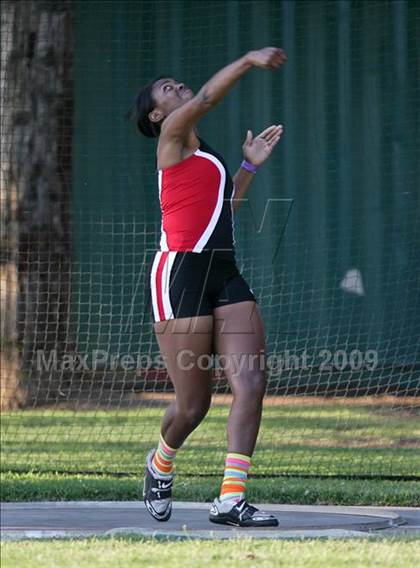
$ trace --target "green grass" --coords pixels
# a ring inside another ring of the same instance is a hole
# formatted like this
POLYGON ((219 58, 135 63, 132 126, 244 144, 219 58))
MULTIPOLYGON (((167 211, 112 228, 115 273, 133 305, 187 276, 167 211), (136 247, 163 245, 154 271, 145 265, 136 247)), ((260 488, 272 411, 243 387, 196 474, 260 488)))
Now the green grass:
POLYGON ((213 567, 236 567, 253 566, 257 564, 261 567, 328 568, 372 567, 385 568, 413 568, 417 566, 420 553, 420 541, 412 539, 366 540, 347 541, 343 540, 276 541, 258 541, 246 540, 225 542, 217 541, 160 542, 130 538, 114 539, 88 539, 79 541, 7 542, 2 545, 2 568, 72 568, 110 566, 122 566, 126 568, 142 566, 168 566, 175 568, 212 566, 213 567))
MULTIPOLYGON (((420 423, 411 407, 405 407, 394 399, 381 401, 370 399, 335 402, 291 397, 266 404, 256 452, 253 457, 251 474, 264 475, 263 479, 251 479, 249 485, 250 497, 255 501, 315 503, 398 505, 416 505, 420 504, 419 483, 406 481, 318 479, 298 479, 299 475, 362 475, 408 476, 420 473, 420 423), (274 478, 279 472, 291 477, 274 478)), ((2 413, 2 441, 3 499, 9 501, 55 499, 139 499, 137 476, 142 474, 146 452, 157 443, 161 418, 167 403, 145 401, 135 409, 95 410, 67 410, 41 409, 2 413), (77 472, 102 472, 107 475, 78 475, 77 472), (115 474, 122 472, 133 476, 116 479, 115 474)), ((186 442, 176 459, 177 478, 175 488, 175 499, 210 501, 218 491, 226 449, 226 425, 229 407, 219 402, 214 404, 205 420, 186 442), (199 479, 190 476, 198 473, 207 477, 199 479)))
MULTIPOLYGON (((252 479, 248 481, 247 495, 252 502, 265 502, 307 504, 402 506, 420 506, 420 482, 396 481, 319 479, 285 478, 252 479)), ((95 476, 48 474, 9 474, 1 475, 1 496, 3 501, 94 500, 141 500, 139 478, 117 478, 110 476, 95 476)), ((211 502, 218 493, 221 478, 189 478, 177 476, 174 486, 174 498, 177 500, 211 502)))
MULTIPOLYGON (((420 421, 406 411, 383 405, 328 405, 317 402, 299 405, 295 402, 276 406, 266 406, 256 451, 253 458, 252 473, 267 475, 281 473, 327 475, 341 474, 350 475, 412 475, 420 472, 420 421)), ((143 467, 144 457, 149 448, 156 444, 164 408, 146 404, 131 410, 91 410, 74 412, 69 410, 37 410, 2 413, 2 471, 92 471, 137 473, 143 467)), ((177 457, 178 473, 218 474, 222 471, 226 445, 226 423, 229 409, 227 405, 213 405, 205 420, 190 437, 177 457)))

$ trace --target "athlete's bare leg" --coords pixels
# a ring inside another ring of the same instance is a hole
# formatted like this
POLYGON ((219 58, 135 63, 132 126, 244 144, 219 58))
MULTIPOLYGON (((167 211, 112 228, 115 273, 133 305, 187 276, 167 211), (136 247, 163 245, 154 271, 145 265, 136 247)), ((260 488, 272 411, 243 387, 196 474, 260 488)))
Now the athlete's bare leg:
POLYGON ((200 423, 207 413, 211 403, 212 383, 212 367, 206 363, 211 354, 213 335, 213 315, 188 318, 180 318, 154 323, 155 334, 171 380, 175 389, 176 398, 168 407, 164 416, 161 427, 161 432, 167 444, 173 448, 179 448, 187 437, 200 423), (209 370, 203 370, 203 366, 210 366, 209 370), (200 356, 204 356, 201 362, 197 361, 200 356))
POLYGON ((251 456, 254 450, 261 420, 263 400, 266 387, 266 381, 264 368, 265 348, 265 335, 262 319, 258 305, 251 300, 216 308, 213 313, 214 317, 214 342, 215 352, 220 356, 220 363, 229 381, 233 396, 233 400, 228 421, 228 452, 235 452, 251 456))

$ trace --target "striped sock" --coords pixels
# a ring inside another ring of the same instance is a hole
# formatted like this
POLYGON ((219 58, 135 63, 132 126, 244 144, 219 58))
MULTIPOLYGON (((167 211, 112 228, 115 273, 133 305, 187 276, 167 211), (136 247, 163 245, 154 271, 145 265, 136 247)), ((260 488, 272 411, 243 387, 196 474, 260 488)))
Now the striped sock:
POLYGON ((248 470, 250 466, 251 458, 245 455, 237 453, 228 453, 226 459, 224 477, 221 487, 219 500, 222 501, 233 499, 238 502, 243 498, 243 494, 245 493, 248 470))
POLYGON ((162 435, 160 437, 158 447, 154 455, 152 462, 152 466, 154 471, 160 475, 165 476, 171 476, 173 469, 173 462, 175 458, 177 450, 172 448, 168 446, 164 439, 162 435))

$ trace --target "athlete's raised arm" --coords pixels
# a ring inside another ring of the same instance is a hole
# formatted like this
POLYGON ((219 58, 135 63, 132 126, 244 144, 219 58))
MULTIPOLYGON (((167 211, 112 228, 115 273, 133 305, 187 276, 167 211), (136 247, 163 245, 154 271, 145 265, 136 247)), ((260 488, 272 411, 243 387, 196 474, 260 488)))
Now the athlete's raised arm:
POLYGON ((207 81, 196 95, 187 102, 169 114, 163 121, 161 125, 161 136, 168 138, 184 139, 189 133, 198 120, 212 108, 220 102, 239 78, 252 67, 258 67, 270 70, 274 70, 280 67, 287 59, 286 55, 282 49, 275 47, 267 47, 259 50, 250 51, 242 57, 223 68, 207 81))

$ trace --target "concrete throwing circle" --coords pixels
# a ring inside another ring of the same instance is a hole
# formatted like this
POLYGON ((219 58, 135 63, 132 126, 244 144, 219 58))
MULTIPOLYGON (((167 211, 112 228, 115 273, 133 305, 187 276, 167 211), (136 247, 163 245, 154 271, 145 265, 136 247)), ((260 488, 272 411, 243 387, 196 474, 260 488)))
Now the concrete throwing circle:
POLYGON ((244 537, 263 538, 286 538, 327 536, 332 537, 358 536, 374 533, 375 531, 397 527, 405 522, 397 513, 377 508, 357 507, 279 505, 257 505, 260 509, 272 512, 279 519, 279 526, 275 528, 243 528, 215 525, 208 520, 209 503, 200 503, 178 502, 174 503, 171 519, 164 523, 157 522, 150 516, 142 502, 44 502, 42 503, 3 503, 1 513, 2 539, 47 538, 118 535, 131 534, 139 536, 176 539, 189 538, 216 538, 220 539, 244 537))

